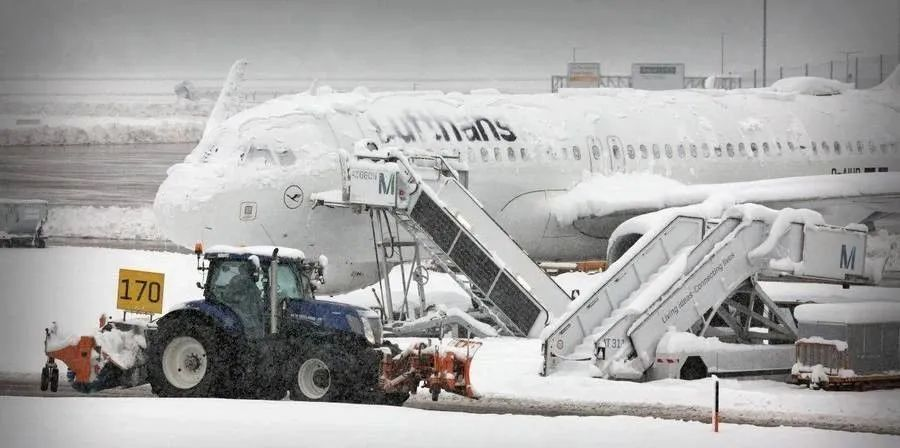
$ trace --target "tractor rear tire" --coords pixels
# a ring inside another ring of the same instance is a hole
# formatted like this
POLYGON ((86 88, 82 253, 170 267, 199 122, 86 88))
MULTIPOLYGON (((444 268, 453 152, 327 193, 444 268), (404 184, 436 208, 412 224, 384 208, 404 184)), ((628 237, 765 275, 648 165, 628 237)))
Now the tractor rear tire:
POLYGON ((170 321, 162 322, 158 331, 158 344, 151 344, 148 366, 148 379, 154 392, 161 397, 183 397, 202 398, 215 396, 221 378, 228 370, 222 340, 217 337, 216 331, 203 323, 194 322, 189 318, 177 318, 170 321))
POLYGON ((333 349, 329 343, 323 344, 296 358, 290 363, 286 373, 287 383, 290 387, 290 399, 297 401, 334 402, 354 401, 352 374, 349 370, 351 364, 343 353, 333 349))

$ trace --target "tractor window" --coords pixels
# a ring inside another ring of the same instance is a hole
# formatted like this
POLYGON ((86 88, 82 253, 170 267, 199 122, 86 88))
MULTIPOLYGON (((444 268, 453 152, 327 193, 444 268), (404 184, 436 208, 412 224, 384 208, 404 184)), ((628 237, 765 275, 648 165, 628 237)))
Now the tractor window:
POLYGON ((299 278, 293 266, 289 264, 279 264, 277 275, 277 294, 280 299, 291 298, 306 298, 307 285, 305 281, 299 278))
POLYGON ((255 268, 251 262, 240 260, 219 261, 214 269, 209 283, 212 296, 218 300, 227 303, 239 303, 244 302, 248 299, 262 299, 262 280, 255 275, 255 268))

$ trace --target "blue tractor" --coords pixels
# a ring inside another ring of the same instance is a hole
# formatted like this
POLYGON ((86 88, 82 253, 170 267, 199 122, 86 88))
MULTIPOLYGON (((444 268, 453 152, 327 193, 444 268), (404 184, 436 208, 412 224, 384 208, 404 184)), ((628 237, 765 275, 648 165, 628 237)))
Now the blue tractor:
POLYGON ((153 392, 161 397, 217 397, 263 399, 281 399, 288 395, 295 401, 335 401, 400 405, 423 383, 435 399, 442 389, 475 398, 468 376, 471 360, 480 343, 461 339, 443 347, 420 342, 402 351, 394 344, 384 341, 380 316, 370 309, 314 298, 315 285, 324 282, 325 259, 309 262, 299 250, 266 246, 248 247, 215 246, 204 252, 198 247, 198 269, 206 275, 198 285, 203 288, 203 299, 185 303, 149 325, 137 325, 132 322, 104 321, 95 337, 82 337, 78 346, 48 349, 48 368, 55 369, 55 358, 68 364, 73 387, 86 392, 119 386, 128 387, 149 382, 153 392), (117 331, 145 338, 144 348, 132 357, 115 356, 103 351, 103 332, 117 331), (128 366, 115 360, 133 358, 135 362, 128 366))

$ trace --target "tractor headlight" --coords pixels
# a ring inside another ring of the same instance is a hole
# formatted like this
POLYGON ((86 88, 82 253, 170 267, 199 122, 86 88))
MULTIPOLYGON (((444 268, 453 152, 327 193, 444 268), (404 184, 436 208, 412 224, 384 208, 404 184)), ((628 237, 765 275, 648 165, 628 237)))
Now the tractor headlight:
POLYGON ((381 345, 382 333, 382 329, 380 320, 377 314, 373 312, 361 312, 357 315, 347 315, 346 318, 352 331, 363 336, 370 344, 377 345, 381 345))

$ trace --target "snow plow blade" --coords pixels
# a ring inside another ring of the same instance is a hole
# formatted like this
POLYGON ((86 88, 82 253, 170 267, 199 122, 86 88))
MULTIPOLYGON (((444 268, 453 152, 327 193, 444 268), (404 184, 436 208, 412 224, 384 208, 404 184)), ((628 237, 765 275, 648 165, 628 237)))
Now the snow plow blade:
POLYGON ((382 390, 387 393, 407 392, 415 394, 420 383, 431 392, 432 400, 437 400, 441 390, 474 399, 481 398, 471 385, 470 370, 473 357, 483 343, 466 339, 455 339, 444 345, 431 345, 430 341, 413 343, 406 350, 395 356, 385 353, 382 360, 381 376, 379 382, 382 390))

